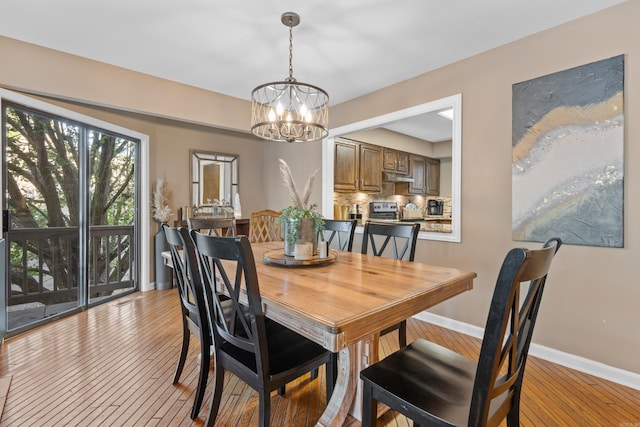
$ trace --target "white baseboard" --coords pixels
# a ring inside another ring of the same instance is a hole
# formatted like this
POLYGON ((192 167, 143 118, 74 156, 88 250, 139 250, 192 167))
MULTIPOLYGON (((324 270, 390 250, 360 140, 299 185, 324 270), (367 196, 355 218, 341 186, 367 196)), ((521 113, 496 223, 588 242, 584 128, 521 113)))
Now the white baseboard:
POLYGON ((156 289, 155 282, 146 282, 146 286, 145 283, 142 283, 140 289, 141 292, 144 292, 156 289))
MULTIPOLYGON (((529 351, 530 355, 582 372, 629 387, 640 390, 640 374, 610 366, 602 363, 533 343, 531 343, 529 351)), ((481 339, 485 330, 482 328, 425 311, 414 316, 414 318, 481 339)))

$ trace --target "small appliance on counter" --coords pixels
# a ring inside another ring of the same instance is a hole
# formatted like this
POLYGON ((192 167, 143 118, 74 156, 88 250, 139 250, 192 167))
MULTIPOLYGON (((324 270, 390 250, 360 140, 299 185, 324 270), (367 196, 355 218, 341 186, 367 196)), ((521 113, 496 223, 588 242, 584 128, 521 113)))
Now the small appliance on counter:
POLYGON ((360 211, 360 206, 357 204, 355 204, 355 212, 350 214, 349 215, 349 219, 356 219, 360 223, 362 219, 362 214, 360 211))
POLYGON ((397 220, 398 216, 398 206, 396 202, 369 202, 369 219, 376 219, 397 220))
POLYGON ((427 205, 427 211, 428 215, 433 216, 443 215, 444 200, 440 199, 429 199, 427 205))

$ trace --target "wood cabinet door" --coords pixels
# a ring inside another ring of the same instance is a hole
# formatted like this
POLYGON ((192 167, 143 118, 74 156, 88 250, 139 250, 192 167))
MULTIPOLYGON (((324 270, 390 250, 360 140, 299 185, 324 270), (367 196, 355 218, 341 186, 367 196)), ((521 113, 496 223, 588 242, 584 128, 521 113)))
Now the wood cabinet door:
POLYGON ((384 148, 383 151, 383 170, 389 172, 396 172, 397 154, 395 150, 384 148))
POLYGON ((409 172, 409 153, 401 152, 397 152, 396 155, 396 172, 400 174, 408 174, 409 172))
POLYGON ((354 192, 358 191, 359 175, 359 144, 337 139, 336 138, 335 145, 334 180, 334 191, 341 192, 354 192))
POLYGON ((425 178, 425 191, 427 195, 435 196, 439 196, 440 192, 440 160, 438 159, 427 158, 425 178))
POLYGON ((383 171, 406 175, 409 171, 409 153, 399 151, 388 148, 383 148, 383 171))
POLYGON ((426 161, 426 157, 410 155, 409 158, 409 167, 410 175, 414 180, 414 182, 408 184, 407 194, 415 195, 421 195, 425 193, 425 183, 426 161))
POLYGON ((382 166, 382 147, 366 144, 360 144, 360 190, 366 192, 381 192, 382 182, 381 170, 382 166))

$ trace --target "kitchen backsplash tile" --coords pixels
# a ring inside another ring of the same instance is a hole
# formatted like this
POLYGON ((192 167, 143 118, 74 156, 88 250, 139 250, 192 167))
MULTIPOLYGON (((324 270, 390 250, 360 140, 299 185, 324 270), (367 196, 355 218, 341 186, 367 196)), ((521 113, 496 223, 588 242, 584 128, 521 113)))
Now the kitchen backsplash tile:
POLYGON ((405 196, 393 194, 395 186, 392 184, 383 183, 382 192, 378 194, 364 193, 340 193, 334 192, 334 206, 348 206, 348 213, 356 213, 355 205, 359 205, 359 211, 363 216, 363 222, 368 218, 368 210, 369 202, 380 201, 395 202, 398 204, 399 210, 411 202, 422 209, 427 217, 426 209, 429 199, 441 199, 444 203, 442 216, 450 219, 452 211, 452 202, 450 197, 422 196, 405 196))

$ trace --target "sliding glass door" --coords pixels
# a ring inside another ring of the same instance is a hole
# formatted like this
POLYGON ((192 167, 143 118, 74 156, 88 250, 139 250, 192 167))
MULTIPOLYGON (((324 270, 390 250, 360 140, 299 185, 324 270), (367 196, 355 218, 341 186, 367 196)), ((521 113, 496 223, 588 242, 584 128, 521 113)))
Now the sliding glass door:
POLYGON ((0 260, 3 268, 4 294, 3 320, 7 336, 19 332, 65 313, 71 313, 89 305, 137 289, 138 283, 139 248, 137 230, 138 193, 137 189, 139 141, 131 138, 41 111, 3 101, 2 108, 3 133, 2 140, 3 164, 2 206, 6 213, 3 236, 5 257, 0 260))

